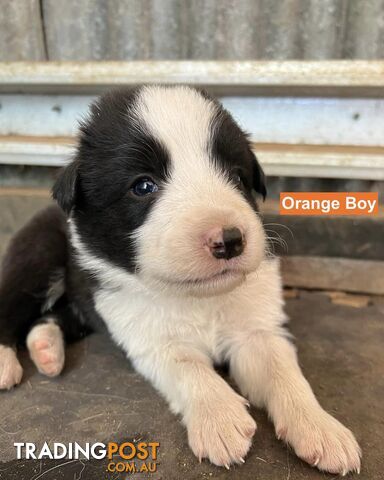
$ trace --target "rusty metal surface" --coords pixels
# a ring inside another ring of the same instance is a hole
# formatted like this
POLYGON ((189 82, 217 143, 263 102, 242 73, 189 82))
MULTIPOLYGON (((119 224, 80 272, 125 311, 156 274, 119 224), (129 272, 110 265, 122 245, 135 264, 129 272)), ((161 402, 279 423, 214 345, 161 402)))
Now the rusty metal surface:
POLYGON ((49 59, 55 60, 152 59, 297 59, 384 58, 384 5, 383 0, 283 0, 163 0, 116 0, 109 2, 89 0, 58 2, 54 0, 43 0, 44 26, 46 33, 49 59))
POLYGON ((0 63, 0 90, 6 92, 35 91, 79 91, 84 90, 89 93, 113 86, 152 83, 170 84, 179 83, 205 86, 217 91, 277 95, 291 94, 296 95, 316 94, 325 95, 337 95, 382 96, 384 89, 384 61, 328 61, 324 62, 308 61, 196 61, 137 61, 133 62, 10 62, 0 63))
POLYGON ((375 59, 384 58, 384 0, 261 0, 68 0, 61 2, 54 0, 14 0, 2 3, 0 18, 0 60, 42 59, 57 60, 154 60, 197 59, 201 60, 300 59, 375 59))
POLYGON ((29 60, 33 61, 42 60, 46 60, 43 26, 41 16, 40 4, 39 0, 14 0, 10 1, 2 1, 0 12, 0 58, 3 62, 12 60, 16 61, 29 60))

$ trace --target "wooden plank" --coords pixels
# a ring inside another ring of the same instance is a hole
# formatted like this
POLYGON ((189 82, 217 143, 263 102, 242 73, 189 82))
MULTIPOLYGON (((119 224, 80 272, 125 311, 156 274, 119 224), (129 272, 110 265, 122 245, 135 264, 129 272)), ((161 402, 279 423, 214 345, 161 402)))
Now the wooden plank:
POLYGON ((172 84, 177 83, 197 85, 207 87, 218 94, 230 93, 276 95, 364 96, 379 96, 384 94, 384 61, 337 61, 311 62, 289 61, 285 62, 271 61, 218 61, 197 62, 183 61, 138 61, 136 62, 54 62, 40 63, 18 62, 0 63, 0 91, 6 92, 49 91, 61 92, 72 91, 92 93, 101 91, 114 86, 122 85, 133 86, 149 83, 172 84))
MULTIPOLYGON (((0 234, 11 236, 20 228, 39 210, 52 203, 48 190, 45 195, 37 188, 37 193, 27 194, 0 195, 0 234)), ((1 188, 0 191, 4 193, 5 189, 1 188)))
POLYGON ((384 210, 382 205, 378 217, 354 217, 350 216, 334 217, 281 216, 278 212, 278 201, 268 201, 262 207, 263 219, 268 236, 276 239, 281 238, 283 242, 279 240, 273 240, 273 251, 280 255, 297 256, 297 255, 315 257, 340 257, 356 259, 377 260, 384 261, 384 250, 383 246, 384 230, 384 210))
POLYGON ((360 295, 342 292, 332 291, 330 292, 326 292, 329 297, 334 304, 349 306, 355 308, 362 308, 367 306, 372 303, 372 297, 365 295, 360 295))
POLYGON ((11 238, 11 236, 9 235, 5 235, 0 233, 0 263, 1 265, 1 260, 3 255, 4 255, 8 245, 11 238))
POLYGON ((285 257, 281 259, 283 282, 285 286, 310 289, 331 290, 337 290, 350 292, 376 294, 380 295, 384 294, 384 262, 340 258, 322 257, 313 257, 296 256, 292 257, 285 257))
POLYGON ((39 146, 42 145, 49 145, 53 146, 58 145, 65 145, 72 146, 76 144, 76 138, 72 136, 46 136, 24 135, 5 135, 0 137, 0 143, 12 143, 16 144, 25 145, 34 144, 39 146))
POLYGON ((33 61, 46 60, 46 55, 44 41, 43 27, 41 19, 40 3, 39 0, 12 0, 1 2, 0 29, 0 61, 23 61, 28 60, 33 61))
MULTIPOLYGON (((14 187, 0 187, 0 197, 29 197, 36 198, 34 197, 43 198, 51 198, 51 193, 49 189, 41 188, 36 188, 14 187)), ((1 206, 4 207, 4 205, 1 206)))

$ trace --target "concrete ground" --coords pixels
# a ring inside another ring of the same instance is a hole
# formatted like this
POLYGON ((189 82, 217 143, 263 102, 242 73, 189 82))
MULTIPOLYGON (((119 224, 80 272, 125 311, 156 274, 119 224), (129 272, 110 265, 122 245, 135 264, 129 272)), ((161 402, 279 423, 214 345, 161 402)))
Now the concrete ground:
MULTIPOLYGON (((200 465, 187 446, 186 433, 178 418, 171 414, 164 401, 148 383, 135 373, 121 351, 102 335, 94 335, 68 348, 65 372, 58 379, 50 380, 38 374, 25 353, 21 356, 25 372, 21 385, 12 391, 0 393, 0 449, 1 455, 0 478, 6 480, 55 480, 64 479, 87 480, 145 478, 170 480, 223 479, 284 480, 323 479, 334 477, 319 472, 302 462, 282 443, 275 438, 273 427, 261 410, 251 410, 259 426, 253 445, 244 465, 231 468, 229 472, 211 465, 206 460, 200 465), (105 460, 85 462, 65 460, 15 460, 15 449, 13 443, 29 441, 41 446, 46 442, 102 442, 143 441, 160 443, 156 473, 125 474, 107 473, 105 460)), ((384 477, 384 305, 378 300, 363 308, 335 305, 326 294, 301 292, 298 297, 287 300, 287 309, 291 319, 290 329, 296 337, 301 364, 306 375, 323 406, 353 430, 363 449, 363 466, 360 480, 380 480, 384 477)))

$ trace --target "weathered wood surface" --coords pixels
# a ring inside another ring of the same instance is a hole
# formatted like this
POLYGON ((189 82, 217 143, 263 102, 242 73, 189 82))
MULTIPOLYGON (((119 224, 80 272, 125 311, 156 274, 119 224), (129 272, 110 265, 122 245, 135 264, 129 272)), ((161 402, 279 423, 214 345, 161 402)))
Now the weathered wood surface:
POLYGON ((285 286, 311 289, 330 290, 330 289, 350 292, 365 293, 380 295, 384 295, 384 261, 356 260, 348 258, 314 257, 300 256, 288 256, 281 259, 283 281, 285 286))
MULTIPOLYGON (((384 231, 384 211, 381 205, 379 215, 374 217, 360 217, 346 216, 338 217, 318 216, 314 217, 302 216, 281 216, 278 212, 278 201, 269 201, 262 209, 267 234, 272 238, 271 243, 272 251, 279 255, 298 256, 361 259, 384 262, 384 249, 383 245, 384 231)), ((311 185, 307 185, 309 191, 311 185)))
POLYGON ((40 0, 13 0, 2 2, 2 10, 0 14, 0 60, 45 59, 44 38, 49 60, 73 60, 206 59, 246 60, 253 59, 371 59, 384 58, 384 0, 132 0, 40 0), (40 17, 40 2, 43 8, 40 17))
POLYGON ((43 26, 41 17, 40 4, 39 0, 3 0, 0 5, 0 59, 3 61, 14 61, 29 60, 33 61, 46 59, 44 40, 43 26))
POLYGON ((31 189, 14 189, 10 188, 6 189, 0 188, 0 265, 2 255, 4 254, 12 236, 18 230, 39 210, 51 203, 49 190, 31 189))

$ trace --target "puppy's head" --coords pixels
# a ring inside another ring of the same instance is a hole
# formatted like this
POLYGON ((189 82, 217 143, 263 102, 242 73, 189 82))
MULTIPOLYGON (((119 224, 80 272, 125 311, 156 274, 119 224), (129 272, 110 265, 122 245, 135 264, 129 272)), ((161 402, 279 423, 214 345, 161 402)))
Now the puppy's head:
POLYGON ((148 286, 159 289, 173 289, 196 295, 212 295, 231 290, 241 283, 247 274, 257 268, 264 256, 265 235, 256 210, 255 193, 265 198, 266 192, 263 173, 252 152, 246 136, 220 104, 205 94, 190 87, 142 87, 133 93, 121 91, 106 95, 93 105, 89 119, 81 125, 79 145, 76 158, 65 170, 54 187, 53 194, 60 205, 71 217, 73 242, 80 256, 88 256, 89 265, 113 266, 135 275, 148 286))

